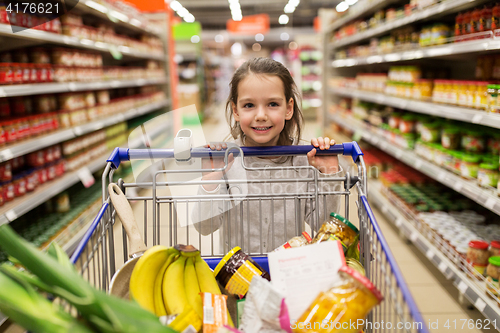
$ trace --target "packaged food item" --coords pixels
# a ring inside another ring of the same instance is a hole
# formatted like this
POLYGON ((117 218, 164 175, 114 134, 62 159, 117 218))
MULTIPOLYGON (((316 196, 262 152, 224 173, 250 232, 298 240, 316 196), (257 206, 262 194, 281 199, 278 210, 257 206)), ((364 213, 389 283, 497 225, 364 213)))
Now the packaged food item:
POLYGON ((477 89, 474 98, 474 107, 478 109, 487 110, 488 104, 487 98, 488 94, 487 92, 488 82, 482 81, 476 83, 477 89))
POLYGON ((481 159, 481 155, 463 154, 462 155, 460 166, 460 173, 462 177, 467 178, 477 178, 478 170, 479 170, 479 166, 481 159))
POLYGON ((204 315, 203 322, 203 332, 212 333, 216 333, 220 327, 222 327, 228 324, 227 303, 226 305, 227 295, 218 295, 204 292, 206 293, 201 293, 203 304, 203 311, 204 315))
POLYGON ((309 234, 305 231, 303 231, 301 236, 297 236, 292 238, 288 241, 273 251, 278 251, 284 249, 288 249, 294 247, 298 247, 307 245, 311 243, 312 239, 309 234))
POLYGON ((431 143, 438 142, 440 137, 440 131, 441 123, 440 123, 436 121, 432 122, 422 122, 419 127, 420 131, 420 137, 423 142, 427 142, 431 143))
MULTIPOLYGON (((192 307, 187 307, 181 314, 177 315, 173 321, 167 325, 178 332, 185 333, 200 332, 203 325, 202 320, 192 307)), ((219 296, 223 296, 228 297, 223 295, 216 295, 219 296)))
POLYGON ((12 182, 13 186, 14 194, 15 197, 20 197, 26 194, 26 179, 22 176, 24 175, 21 174, 13 176, 12 182))
POLYGON ((480 163, 478 171, 478 185, 486 187, 496 187, 499 179, 499 165, 498 160, 496 163, 490 162, 492 163, 480 163))
POLYGON ((452 126, 448 126, 443 129, 441 136, 441 143, 444 148, 453 150, 458 149, 458 148, 460 144, 460 129, 456 127, 452 126))
POLYGON ((413 115, 409 114, 402 116, 400 121, 399 124, 399 130, 400 130, 402 134, 414 133, 415 131, 416 123, 416 119, 413 115))
POLYGON ((490 244, 489 253, 490 256, 500 256, 500 241, 496 240, 492 240, 490 244))
POLYGON ((496 297, 498 297, 500 293, 499 279, 500 277, 500 256, 491 256, 488 260, 488 264, 486 270, 486 287, 487 291, 486 294, 489 295, 488 291, 496 297))
POLYGON ((364 319, 372 309, 382 301, 383 297, 374 285, 365 277, 350 267, 343 267, 339 269, 339 278, 333 287, 327 291, 320 293, 307 309, 299 318, 292 328, 295 333, 329 332, 358 333, 364 328, 364 319), (322 325, 325 322, 329 323, 333 321, 336 324, 322 325), (341 326, 344 323, 348 323, 348 325, 341 326), (356 322, 356 326, 351 324, 356 322))
POLYGON ((482 153, 485 148, 486 142, 482 132, 479 130, 471 129, 461 134, 462 138, 461 142, 462 148, 466 151, 470 153, 482 153))
POLYGON ((332 240, 340 240, 343 246, 345 251, 355 242, 358 235, 359 231, 351 222, 340 215, 333 212, 329 215, 331 216, 331 220, 324 222, 317 234, 313 239, 312 243, 316 243, 324 241, 332 240))
POLYGON ((469 242, 466 257, 467 262, 471 265, 470 270, 473 275, 474 276, 479 279, 485 272, 486 267, 488 263, 489 254, 488 249, 489 246, 487 242, 480 240, 474 240, 469 242))
POLYGON ((214 274, 218 282, 225 287, 228 292, 243 298, 246 294, 249 288, 251 281, 254 276, 261 276, 270 281, 270 275, 249 256, 242 251, 240 247, 235 247, 225 255, 223 259, 219 263, 214 270, 214 274))

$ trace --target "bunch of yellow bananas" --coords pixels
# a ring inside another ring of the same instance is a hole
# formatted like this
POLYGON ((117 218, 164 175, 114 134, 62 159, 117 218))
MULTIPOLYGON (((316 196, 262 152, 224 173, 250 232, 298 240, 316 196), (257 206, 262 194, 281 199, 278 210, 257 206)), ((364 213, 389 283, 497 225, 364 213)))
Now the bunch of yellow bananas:
POLYGON ((203 305, 200 292, 206 292, 214 294, 222 294, 212 271, 206 262, 201 258, 200 251, 190 245, 178 245, 169 248, 160 244, 149 249, 141 256, 133 270, 130 280, 129 292, 131 299, 135 300, 144 308, 159 316, 185 314, 194 311, 201 324, 203 317, 203 305))

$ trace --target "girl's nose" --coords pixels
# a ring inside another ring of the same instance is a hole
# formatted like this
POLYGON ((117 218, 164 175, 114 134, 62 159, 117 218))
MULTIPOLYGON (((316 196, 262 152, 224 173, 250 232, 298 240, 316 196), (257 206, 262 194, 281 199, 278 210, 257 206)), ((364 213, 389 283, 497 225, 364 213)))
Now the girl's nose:
POLYGON ((264 107, 258 107, 256 116, 256 120, 267 120, 267 113, 264 107))

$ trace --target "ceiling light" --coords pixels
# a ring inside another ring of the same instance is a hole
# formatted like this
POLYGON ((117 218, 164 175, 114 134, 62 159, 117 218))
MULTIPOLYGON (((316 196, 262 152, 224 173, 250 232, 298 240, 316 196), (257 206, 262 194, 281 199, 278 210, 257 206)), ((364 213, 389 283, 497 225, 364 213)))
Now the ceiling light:
POLYGON ((289 21, 289 17, 285 14, 281 14, 283 15, 280 15, 279 19, 279 23, 285 25, 283 24, 287 24, 289 21))
POLYGON ((242 9, 241 8, 239 3, 231 3, 229 7, 230 7, 231 11, 236 10, 242 9))
POLYGON ((288 4, 293 5, 295 7, 297 7, 299 5, 300 1, 301 0, 289 0, 288 4))
POLYGON ((235 56, 241 56, 242 52, 242 44, 238 43, 234 43, 231 47, 231 53, 235 56))
POLYGON ((336 7, 336 11, 338 12, 342 12, 346 11, 349 7, 349 5, 344 1, 340 2, 336 7))
POLYGON ((178 15, 183 18, 184 17, 189 14, 189 12, 186 8, 182 7, 182 8, 175 12, 177 12, 177 16, 178 15))
POLYGON ((200 42, 200 37, 197 35, 193 35, 191 38, 191 42, 193 43, 197 43, 200 42))
POLYGON ((191 23, 193 23, 195 20, 194 14, 193 16, 190 12, 188 15, 184 16, 184 18, 183 18, 186 22, 191 23))
POLYGON ((214 39, 215 39, 215 42, 220 43, 221 43, 225 40, 224 39, 223 35, 217 34, 219 35, 216 35, 214 39))
POLYGON ((345 0, 346 3, 350 6, 351 6, 357 3, 359 1, 357 0, 345 0))
POLYGON ((107 7, 93 1, 87 1, 85 4, 89 7, 93 8, 94 9, 103 13, 107 13, 108 11, 107 7))
POLYGON ((182 8, 184 7, 177 1, 175 0, 170 3, 170 8, 175 11, 177 11, 181 9, 182 8))
POLYGON ((228 3, 231 4, 235 3, 239 3, 239 0, 228 0, 228 3))
POLYGON ((260 33, 259 33, 255 35, 255 40, 258 42, 260 42, 264 40, 264 35, 260 33))
POLYGON ((282 34, 281 32, 280 39, 284 41, 285 41, 289 40, 289 36, 290 37, 288 33, 284 32, 282 34))
POLYGON ((242 16, 240 15, 233 15, 232 18, 232 20, 236 21, 240 21, 242 20, 242 16))
POLYGON ((290 4, 287 4, 284 8, 284 12, 287 13, 292 13, 294 12, 296 7, 290 4))

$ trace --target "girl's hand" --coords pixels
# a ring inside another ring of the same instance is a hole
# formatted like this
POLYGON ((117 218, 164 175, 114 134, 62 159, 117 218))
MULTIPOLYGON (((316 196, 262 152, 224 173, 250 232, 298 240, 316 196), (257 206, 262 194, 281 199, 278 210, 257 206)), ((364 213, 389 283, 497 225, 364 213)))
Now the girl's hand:
MULTIPOLYGON (((307 155, 308 161, 310 165, 318 169, 321 173, 326 174, 330 174, 337 173, 339 169, 339 163, 337 155, 332 155, 328 156, 324 155, 320 156, 316 156, 316 148, 313 148, 307 155)), ((319 137, 311 139, 311 144, 316 147, 322 150, 331 148, 329 147, 335 144, 335 140, 327 138, 319 137)))
MULTIPOLYGON (((224 157, 212 157, 208 158, 202 158, 202 169, 217 169, 225 167, 224 157)), ((218 180, 222 179, 223 173, 222 171, 214 171, 212 172, 203 172, 202 180, 218 180)), ((211 143, 204 146, 206 148, 210 147, 213 150, 221 150, 227 148, 227 144, 224 142, 219 142, 215 143, 211 143)), ((206 191, 212 191, 216 189, 219 184, 205 184, 201 186, 203 186, 206 191)), ((233 155, 231 152, 228 156, 228 163, 227 167, 225 171, 226 172, 230 169, 234 161, 233 155)))

